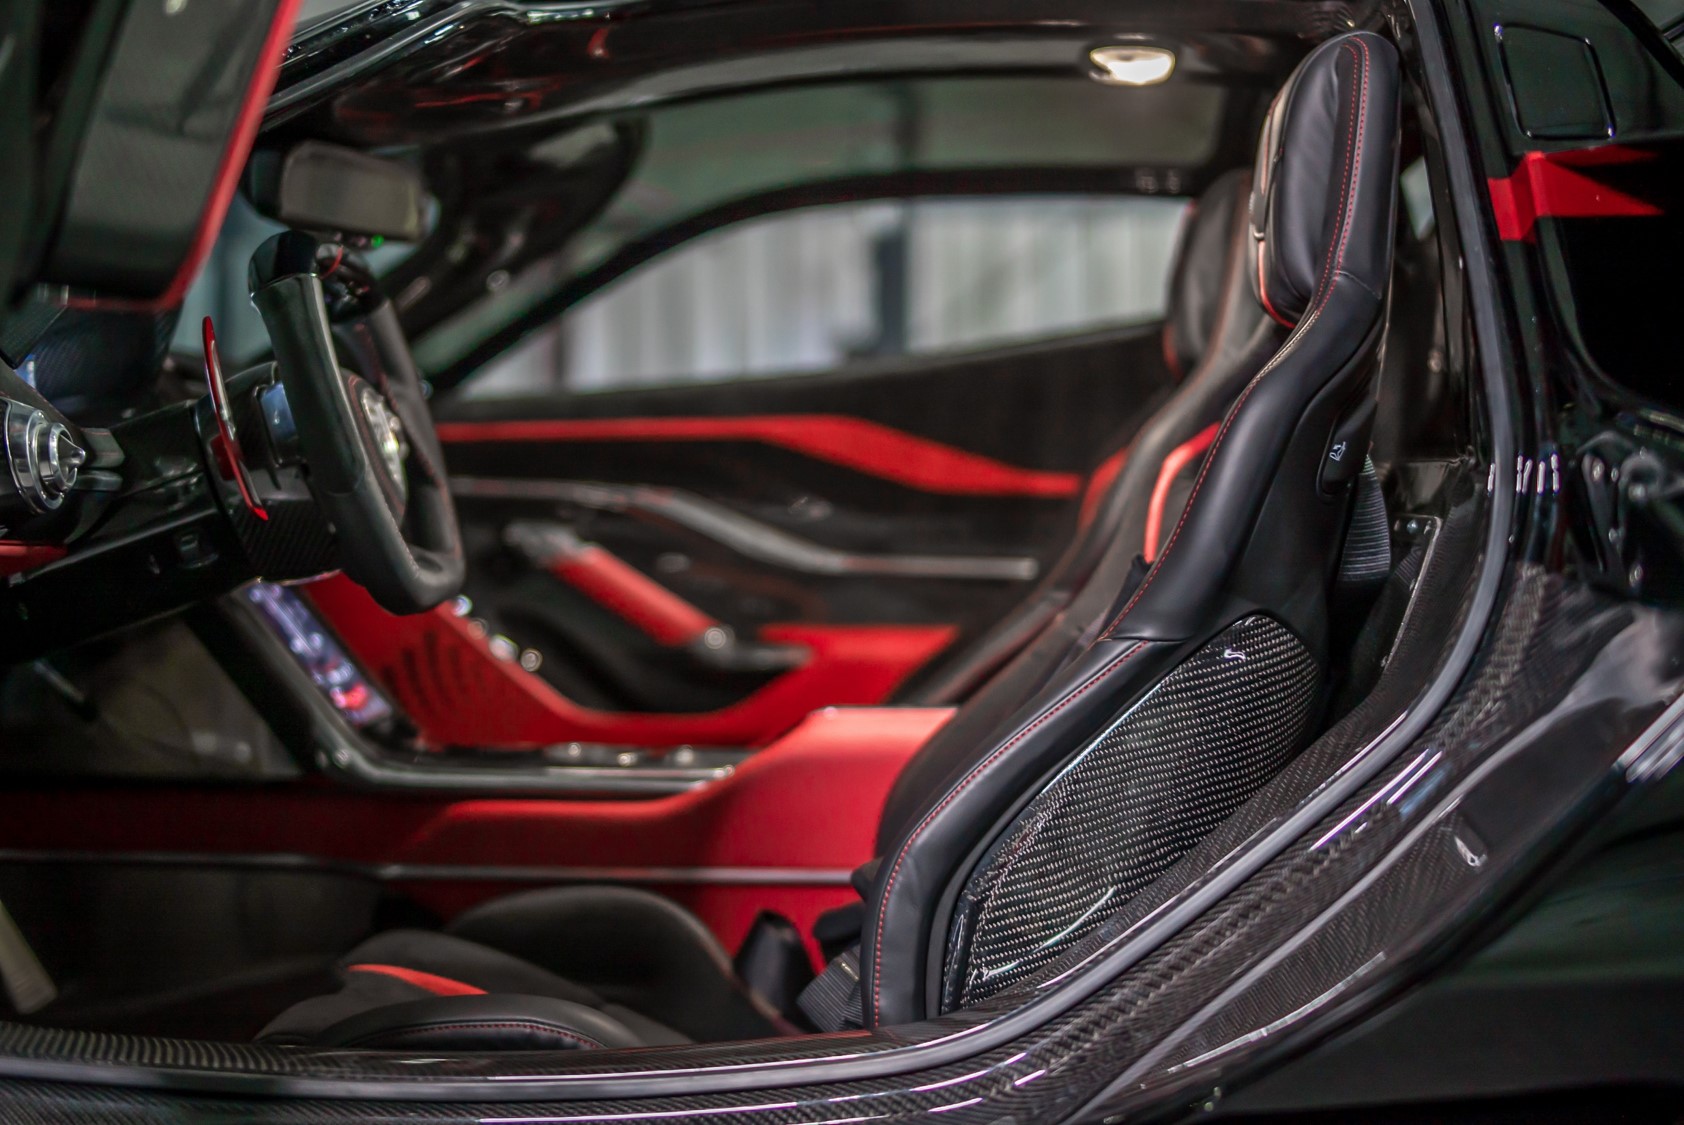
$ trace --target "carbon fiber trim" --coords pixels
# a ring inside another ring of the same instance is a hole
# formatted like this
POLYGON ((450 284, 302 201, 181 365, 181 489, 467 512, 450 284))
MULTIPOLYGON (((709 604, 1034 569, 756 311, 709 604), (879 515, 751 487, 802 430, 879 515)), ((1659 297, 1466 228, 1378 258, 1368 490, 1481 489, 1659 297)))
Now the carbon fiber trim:
POLYGON ((961 894, 950 925, 943 985, 943 1011, 967 1006, 1032 978, 1060 953, 1091 932, 1176 861, 1275 774, 1304 743, 1321 673, 1302 641, 1268 616, 1252 616, 1234 624, 1187 659, 1148 695, 1081 750, 1018 816, 977 866, 961 894))
POLYGON ((1529 566, 1521 571, 1481 666, 1452 704, 1404 756, 1245 885, 1134 970, 1136 1033, 1157 1045, 1118 1079, 1130 1089, 1124 1104, 1144 1103, 1171 1090, 1202 1089, 1246 1047, 1334 1005, 1382 964, 1425 949, 1420 937, 1445 916, 1492 894, 1495 880, 1528 850, 1510 839, 1521 823, 1551 826, 1604 783, 1622 745, 1678 691, 1675 671, 1658 675, 1638 638, 1657 623, 1636 622, 1634 611, 1529 566), (1507 769, 1527 802, 1499 809, 1457 791, 1495 768, 1507 769), (1641 684, 1653 707, 1640 717, 1598 690, 1595 681, 1605 675, 1641 684), (1536 760, 1520 764, 1526 749, 1538 752, 1536 760), (1526 736, 1541 727, 1551 739, 1526 736), (1498 817, 1477 815, 1482 805, 1498 817))

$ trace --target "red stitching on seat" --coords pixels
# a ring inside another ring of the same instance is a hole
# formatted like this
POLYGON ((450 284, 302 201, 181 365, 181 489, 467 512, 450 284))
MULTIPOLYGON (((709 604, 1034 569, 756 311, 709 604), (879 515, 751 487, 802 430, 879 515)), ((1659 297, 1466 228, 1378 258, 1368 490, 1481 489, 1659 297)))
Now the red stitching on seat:
MULTIPOLYGON (((1333 279, 1342 267, 1356 197, 1351 169, 1358 163, 1365 139, 1368 92, 1369 58, 1366 44, 1359 39, 1345 45, 1360 65, 1361 77, 1360 94, 1347 134, 1345 174, 1341 188, 1339 237, 1337 241, 1337 260, 1333 256, 1334 243, 1330 243, 1329 258, 1319 283, 1320 299, 1312 313, 1294 331, 1294 337, 1308 331, 1317 321, 1333 292, 1333 279)), ((1280 362, 1294 341, 1290 337, 1276 355, 1248 384, 1226 417, 1205 459, 1179 520, 1155 566, 1106 630, 1106 635, 1113 634, 1148 589, 1175 546, 1223 441, 1251 393, 1280 362)), ((1357 79, 1353 73, 1353 88, 1357 79)))
MULTIPOLYGON (((880 942, 885 919, 888 899, 905 857, 912 845, 938 814, 950 804, 983 772, 1010 749, 1096 684, 1099 680, 1124 663, 1139 651, 1141 644, 1135 644, 1094 672, 1087 680, 1026 726, 974 768, 918 824, 899 851, 884 888, 876 921, 876 937, 880 942)), ((881 1009, 881 973, 874 957, 872 966, 873 982, 873 1019, 879 1018, 881 1009)))

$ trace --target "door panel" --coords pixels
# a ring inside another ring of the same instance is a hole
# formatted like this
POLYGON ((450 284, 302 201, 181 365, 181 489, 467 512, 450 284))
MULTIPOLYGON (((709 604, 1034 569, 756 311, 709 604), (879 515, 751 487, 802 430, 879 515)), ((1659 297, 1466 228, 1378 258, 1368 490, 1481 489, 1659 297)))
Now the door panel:
POLYGON ((372 878, 446 919, 482 900, 535 886, 604 881, 648 886, 695 910, 729 950, 737 948, 758 910, 778 910, 808 935, 819 912, 857 899, 848 875, 872 855, 879 812, 905 760, 952 715, 948 708, 838 709, 812 716, 723 779, 677 794, 644 801, 393 795, 300 783, 253 786, 176 785, 151 788, 91 785, 0 791, 0 860, 227 867, 263 870, 334 871, 372 878))
POLYGON ((384 684, 433 747, 532 748, 579 742, 665 748, 682 744, 758 746, 795 726, 812 711, 832 705, 869 705, 889 696, 912 671, 926 664, 953 639, 952 626, 784 624, 760 629, 763 640, 802 651, 801 661, 732 704, 704 713, 626 713, 582 706, 496 650, 481 625, 444 606, 424 614, 396 617, 383 612, 360 586, 340 576, 312 583, 308 592, 317 609, 334 624, 345 645, 384 684))
POLYGON ((438 614, 425 625, 371 617, 353 593, 329 587, 316 603, 435 743, 489 746, 584 740, 659 747, 680 744, 762 745, 798 721, 804 707, 887 702, 940 672, 941 664, 1026 596, 1077 527, 1091 479, 1171 388, 1156 325, 971 355, 880 364, 855 372, 655 389, 444 403, 440 425, 470 548, 469 622, 438 614), (465 657, 480 628, 511 658, 473 671, 465 657), (412 659, 406 646, 445 646, 453 664, 412 659))

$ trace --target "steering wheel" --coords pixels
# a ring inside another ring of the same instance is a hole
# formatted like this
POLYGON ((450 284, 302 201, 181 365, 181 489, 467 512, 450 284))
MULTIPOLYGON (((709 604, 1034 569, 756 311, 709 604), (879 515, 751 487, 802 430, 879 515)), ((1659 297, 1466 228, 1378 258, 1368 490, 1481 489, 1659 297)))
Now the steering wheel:
POLYGON ((465 569, 464 550, 436 431, 422 392, 420 376, 391 304, 371 288, 357 287, 355 297, 334 303, 343 314, 332 327, 322 280, 347 266, 345 248, 295 230, 271 237, 254 253, 249 270, 250 292, 270 337, 279 376, 295 422, 311 495, 333 527, 344 573, 367 589, 382 607, 399 615, 427 610, 459 592, 465 569), (340 368, 334 346, 335 329, 362 371, 353 374, 340 368))

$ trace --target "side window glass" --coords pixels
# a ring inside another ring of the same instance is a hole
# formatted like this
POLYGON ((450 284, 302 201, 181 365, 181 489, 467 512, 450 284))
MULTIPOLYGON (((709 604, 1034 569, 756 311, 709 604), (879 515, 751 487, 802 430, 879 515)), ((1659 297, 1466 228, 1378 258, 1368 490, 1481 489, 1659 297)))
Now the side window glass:
POLYGON ((833 371, 864 363, 1009 346, 1106 328, 1153 322, 1164 314, 1168 275, 1186 200, 1165 197, 1041 196, 919 199, 807 208, 743 222, 683 244, 623 276, 481 371, 464 388, 465 396, 484 398, 560 391, 581 393, 833 371))

